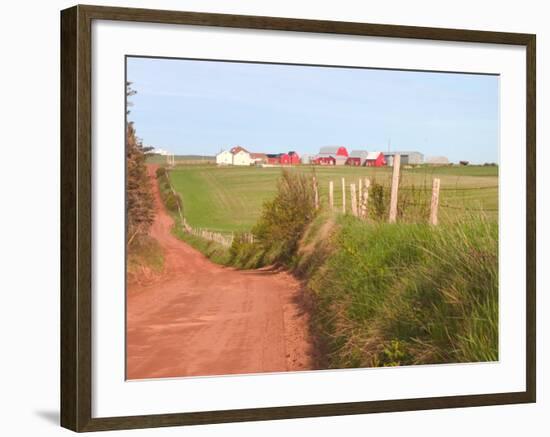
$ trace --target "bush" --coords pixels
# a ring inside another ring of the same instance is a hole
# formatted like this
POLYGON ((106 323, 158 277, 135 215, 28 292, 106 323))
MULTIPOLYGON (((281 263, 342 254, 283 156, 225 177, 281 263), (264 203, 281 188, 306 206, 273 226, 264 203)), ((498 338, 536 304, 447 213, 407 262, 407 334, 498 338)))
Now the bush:
POLYGON ((238 233, 234 235, 232 244, 229 250, 230 259, 230 263, 234 266, 245 269, 249 269, 261 267, 269 263, 266 258, 265 249, 257 242, 250 242, 250 239, 243 233, 238 233))
POLYGON ((270 262, 278 262, 289 265, 298 250, 298 243, 308 225, 315 216, 313 179, 305 175, 285 170, 278 182, 278 190, 274 199, 265 203, 260 218, 252 230, 258 245, 267 256, 266 259, 270 262))
POLYGON ((182 200, 179 194, 175 194, 171 191, 166 191, 164 194, 164 202, 167 209, 172 212, 178 212, 179 208, 180 210, 182 206, 182 200))
POLYGON ((375 220, 381 221, 386 219, 387 214, 389 209, 389 192, 380 184, 375 181, 374 180, 369 190, 370 194, 369 216, 375 220))
POLYGON ((165 167, 158 167, 156 170, 156 175, 157 179, 159 179, 163 177, 167 177, 167 173, 168 173, 165 167))

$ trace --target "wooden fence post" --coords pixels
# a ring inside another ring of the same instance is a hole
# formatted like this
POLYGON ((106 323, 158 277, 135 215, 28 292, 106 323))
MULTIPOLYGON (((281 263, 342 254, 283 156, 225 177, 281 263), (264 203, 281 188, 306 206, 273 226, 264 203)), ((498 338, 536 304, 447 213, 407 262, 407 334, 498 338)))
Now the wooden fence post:
POLYGON ((352 213, 355 217, 356 216, 358 215, 357 206, 356 187, 356 185, 354 184, 350 184, 351 204, 352 213))
POLYGON ((358 199, 359 203, 361 203, 362 195, 362 180, 363 179, 359 178, 358 185, 358 199))
POLYGON ((345 178, 342 178, 342 211, 345 215, 346 211, 346 197, 345 182, 345 178))
POLYGON ((391 189, 390 207, 389 216, 389 223, 396 223, 397 213, 398 189, 399 182, 400 164, 400 155, 396 154, 393 158, 393 169, 391 189))
POLYGON ((314 198, 314 202, 315 210, 318 210, 319 208, 319 197, 318 190, 317 181, 315 176, 313 176, 313 180, 314 198))
POLYGON ((360 215, 362 218, 366 218, 367 216, 368 197, 369 193, 368 190, 370 186, 370 180, 367 178, 365 178, 364 183, 364 187, 360 201, 361 203, 360 210, 361 208, 360 215))
POLYGON ((334 186, 333 181, 330 181, 329 184, 329 205, 331 210, 335 209, 334 208, 334 186))
POLYGON ((440 178, 434 178, 432 188, 431 206, 430 213, 430 225, 438 225, 438 206, 439 200, 440 178))

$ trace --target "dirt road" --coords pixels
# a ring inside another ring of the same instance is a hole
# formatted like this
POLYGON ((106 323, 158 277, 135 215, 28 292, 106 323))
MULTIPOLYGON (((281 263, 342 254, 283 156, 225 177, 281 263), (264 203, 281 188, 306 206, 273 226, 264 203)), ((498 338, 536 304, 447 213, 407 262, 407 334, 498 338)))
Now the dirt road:
MULTIPOLYGON (((214 264, 200 253, 170 233, 173 222, 161 203, 158 185, 154 181, 155 201, 158 212, 150 234, 159 241, 165 252, 165 273, 156 283, 147 286, 129 285, 127 300, 127 379, 290 371, 310 369, 312 364, 307 314, 299 308, 300 294, 298 281, 286 272, 268 270, 239 271, 214 264)), ((154 178, 155 167, 149 166, 150 177, 154 178)))

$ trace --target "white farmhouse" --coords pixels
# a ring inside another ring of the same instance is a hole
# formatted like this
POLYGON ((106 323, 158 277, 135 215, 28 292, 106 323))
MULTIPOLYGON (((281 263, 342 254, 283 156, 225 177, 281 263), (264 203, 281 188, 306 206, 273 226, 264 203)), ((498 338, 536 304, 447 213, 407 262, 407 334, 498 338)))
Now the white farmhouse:
POLYGON ((253 161, 251 158, 250 153, 244 150, 240 150, 234 154, 233 155, 233 165, 240 166, 248 166, 252 165, 253 161))
POLYGON ((233 163, 233 154, 229 151, 221 151, 220 153, 216 155, 216 164, 219 165, 232 165, 233 163))
POLYGON ((216 155, 216 164, 221 165, 251 166, 257 161, 257 157, 253 157, 252 155, 259 155, 257 154, 252 154, 247 150, 240 146, 236 146, 227 151, 223 151, 216 155))

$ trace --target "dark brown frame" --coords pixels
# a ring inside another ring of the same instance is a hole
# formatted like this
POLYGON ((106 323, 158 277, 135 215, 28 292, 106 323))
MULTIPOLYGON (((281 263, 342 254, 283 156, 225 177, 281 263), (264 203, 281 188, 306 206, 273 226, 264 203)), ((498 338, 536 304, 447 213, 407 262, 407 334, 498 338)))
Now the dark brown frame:
POLYGON ((536 402, 536 146, 536 35, 526 34, 326 21, 250 16, 89 6, 80 5, 61 11, 61 425, 77 432, 168 426, 358 414, 536 402), (91 145, 91 20, 107 20, 306 32, 516 45, 526 47, 526 100, 527 189, 526 300, 527 306, 526 337, 526 391, 520 392, 426 398, 244 409, 236 410, 98 418, 91 418, 92 397, 91 336, 91 266, 92 259, 91 232, 91 172, 92 168, 91 145))

